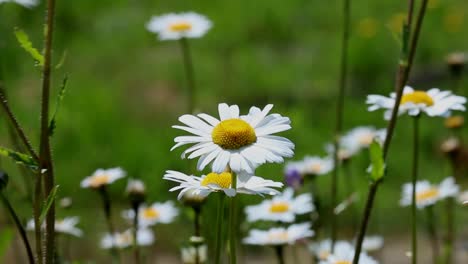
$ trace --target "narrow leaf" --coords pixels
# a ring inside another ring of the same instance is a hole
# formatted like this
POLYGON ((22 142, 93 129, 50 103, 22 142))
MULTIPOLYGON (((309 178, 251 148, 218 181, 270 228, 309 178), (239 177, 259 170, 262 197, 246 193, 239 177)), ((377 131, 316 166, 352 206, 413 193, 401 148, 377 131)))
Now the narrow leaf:
POLYGON ((381 144, 374 140, 371 144, 369 149, 370 153, 371 167, 370 175, 371 173, 371 178, 373 181, 377 181, 381 179, 384 175, 385 171, 385 165, 383 155, 383 150, 381 144))
POLYGON ((0 155, 11 158, 12 159, 17 163, 24 165, 29 168, 33 170, 37 170, 39 166, 38 165, 34 159, 30 156, 26 154, 14 151, 13 150, 2 147, 0 147, 0 155))
POLYGON ((44 64, 44 58, 42 54, 35 48, 33 46, 27 34, 22 30, 18 28, 15 28, 15 32, 14 32, 17 39, 17 40, 23 49, 30 54, 33 58, 35 60, 38 62, 39 66, 43 66, 44 64))
POLYGON ((58 63, 55 67, 55 69, 60 69, 62 67, 66 60, 67 56, 67 50, 65 50, 62 55, 58 63))
POLYGON ((13 240, 14 236, 14 230, 11 228, 7 227, 3 227, 2 230, 2 232, 0 234, 0 258, 4 256, 5 255, 8 248, 11 244, 13 240))
POLYGON ((51 191, 48 197, 47 198, 46 202, 41 211, 40 217, 39 220, 41 227, 44 220, 47 213, 51 207, 52 204, 55 200, 57 192, 59 186, 57 184, 51 191))
POLYGON ((56 117, 60 107, 65 94, 68 80, 68 75, 65 75, 64 79, 63 79, 61 88, 57 97, 56 103, 55 110, 50 121, 49 126, 49 136, 52 136, 54 133, 56 126, 56 117))

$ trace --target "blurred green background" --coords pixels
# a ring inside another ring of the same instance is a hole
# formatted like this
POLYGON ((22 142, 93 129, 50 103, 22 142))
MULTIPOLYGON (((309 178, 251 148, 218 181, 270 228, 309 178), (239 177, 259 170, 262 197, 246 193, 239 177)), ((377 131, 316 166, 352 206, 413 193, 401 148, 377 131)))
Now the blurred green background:
MULTIPOLYGON (((104 228, 97 194, 79 187, 80 181, 96 169, 120 166, 126 170, 129 176, 143 179, 147 184, 150 202, 175 199, 176 195, 167 191, 173 184, 161 180, 165 169, 186 169, 186 160, 180 160, 181 149, 169 152, 174 137, 182 134, 171 127, 186 110, 186 84, 179 45, 173 41, 160 42, 144 28, 151 16, 171 12, 194 11, 206 15, 215 25, 204 38, 190 40, 197 83, 196 105, 199 111, 215 115, 218 103, 239 104, 244 114, 252 104, 261 107, 270 102, 275 105, 274 111, 291 118, 293 129, 282 134, 296 143, 296 160, 307 154, 325 155, 323 146, 332 139, 339 68, 341 21, 341 1, 294 0, 182 1, 115 0, 111 1, 58 1, 54 50, 55 64, 66 54, 64 65, 53 73, 54 95, 58 90, 65 74, 69 74, 68 90, 57 119, 57 129, 52 141, 60 197, 70 196, 75 202, 70 212, 59 210, 58 215, 80 214, 85 232, 90 233, 87 256, 95 255, 96 230, 104 228)), ((345 129, 361 125, 386 126, 382 112, 368 113, 364 102, 368 93, 388 94, 393 88, 399 52, 398 33, 406 8, 406 1, 374 1, 354 0, 352 4, 349 87, 346 98, 345 129)), ((24 28, 37 48, 42 48, 44 2, 30 10, 13 4, 0 4, 0 57, 2 65, 1 80, 7 91, 11 106, 36 147, 39 137, 40 70, 16 42, 13 32, 14 27, 24 28)), ((444 58, 449 52, 468 50, 468 2, 464 0, 431 0, 422 33, 410 84, 419 89, 433 88, 454 89, 444 58)), ((393 219, 409 216, 409 210, 397 210, 402 183, 409 181, 411 144, 410 119, 403 117, 399 122, 389 158, 389 174, 378 194, 377 209, 370 231, 386 234, 407 231, 408 227, 393 219)), ((421 177, 437 182, 450 174, 450 166, 439 151, 439 144, 448 134, 440 118, 424 118, 422 122, 421 159, 421 177)), ((176 254, 178 245, 191 233, 188 217, 179 217, 177 224, 157 227, 157 248, 176 254), (176 229, 177 237, 170 236, 176 229)), ((25 219, 32 215, 27 200, 29 194, 15 165, 10 160, 2 159, 2 167, 9 172, 12 181, 8 194, 25 219)), ((353 176, 359 191, 359 208, 364 203, 367 181, 365 172, 368 162, 367 153, 361 153, 352 164, 353 176)), ((282 181, 283 165, 267 164, 258 169, 258 175, 282 181)), ((110 188, 118 207, 126 206, 123 191, 127 180, 120 180, 110 188)), ((1 118, 0 141, 2 146, 12 147, 5 118, 1 118)), ((329 176, 319 178, 321 199, 327 203, 329 176)), ((458 90, 466 96, 468 84, 466 77, 458 90)), ((346 198, 344 182, 340 187, 340 198, 346 198)), ((245 203, 260 202, 259 197, 245 199, 245 203)), ((346 226, 350 216, 345 214, 341 224, 346 226)), ((1 216, 2 224, 9 219, 1 216)))

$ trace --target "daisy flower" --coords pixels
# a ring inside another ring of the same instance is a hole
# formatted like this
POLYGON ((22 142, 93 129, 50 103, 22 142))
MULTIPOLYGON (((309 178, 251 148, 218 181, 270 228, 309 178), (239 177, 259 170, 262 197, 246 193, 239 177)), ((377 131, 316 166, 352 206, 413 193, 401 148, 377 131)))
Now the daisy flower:
POLYGON ((221 173, 229 166, 231 170, 237 173, 243 171, 252 174, 258 166, 267 162, 282 163, 284 157, 293 157, 294 144, 284 137, 274 136, 273 134, 291 129, 290 119, 277 114, 268 114, 274 105, 268 105, 262 110, 256 107, 252 107, 247 115, 239 115, 239 106, 222 103, 218 107, 220 120, 206 114, 190 115, 183 115, 178 120, 187 126, 172 126, 193 134, 193 136, 180 136, 175 138, 176 145, 171 150, 186 144, 196 144, 182 153, 182 159, 187 153, 190 160, 199 157, 197 166, 199 170, 203 170, 207 164, 212 163, 212 172, 221 173))
MULTIPOLYGON (((105 249, 117 248, 121 249, 126 248, 133 246, 133 232, 131 228, 121 233, 107 234, 102 238, 101 243, 101 247, 105 249)), ((152 245, 155 239, 153 232, 149 229, 139 229, 137 232, 137 242, 139 246, 148 246, 152 245)))
POLYGON ((279 245, 294 244, 298 240, 299 240, 314 236, 314 232, 310 229, 312 224, 308 223, 302 223, 300 224, 294 224, 286 228, 281 227, 279 228, 272 228, 265 231, 256 229, 250 230, 248 237, 244 238, 243 243, 247 244, 256 245, 279 245))
POLYGON ((39 1, 37 0, 0 0, 0 4, 2 3, 13 2, 23 6, 27 8, 31 8, 38 5, 39 3, 39 1))
POLYGON ((333 170, 334 165, 333 164, 333 159, 329 157, 321 158, 317 156, 306 156, 303 161, 302 164, 303 167, 302 172, 306 175, 323 175, 328 173, 333 170))
POLYGON ((199 38, 206 34, 206 33, 212 26, 212 22, 204 16, 193 12, 186 12, 184 13, 174 14, 174 13, 157 16, 153 16, 149 22, 146 26, 149 31, 158 34, 159 40, 178 40, 182 38, 199 38))
MULTIPOLYGON (((459 186, 455 182, 454 177, 448 177, 442 181, 439 185, 434 185, 427 181, 418 181, 416 184, 416 206, 421 209, 434 204, 438 201, 444 199, 448 197, 455 197, 459 192, 459 186)), ((403 185, 402 192, 402 197, 400 201, 400 206, 407 206, 411 204, 412 196, 412 183, 407 183, 403 185)))
MULTIPOLYGON (((334 249, 334 253, 329 255, 326 260, 323 260, 318 263, 320 264, 352 264, 355 252, 354 248, 343 244, 336 244, 334 249)), ((364 252, 360 254, 359 264, 375 264, 379 263, 364 252)))
POLYGON ((127 194, 145 194, 146 190, 145 183, 144 185, 143 181, 135 179, 129 179, 127 184, 126 191, 127 194))
POLYGON ((366 236, 363 241, 362 248, 365 251, 369 252, 378 250, 382 248, 384 244, 384 238, 381 236, 366 236))
POLYGON ((169 190, 174 191, 181 190, 177 198, 180 199, 189 191, 204 197, 208 196, 211 192, 223 192, 228 196, 234 196, 238 193, 264 195, 262 194, 275 195, 280 192, 272 188, 280 188, 284 185, 282 183, 264 179, 260 177, 241 174, 237 175, 237 188, 235 191, 231 186, 232 176, 230 172, 225 172, 218 174, 213 172, 199 177, 191 175, 191 176, 175 171, 168 170, 164 176, 163 179, 174 181, 181 184, 169 190))
MULTIPOLYGON (((338 152, 338 159, 341 161, 346 161, 350 159, 359 152, 360 148, 359 144, 357 142, 353 141, 344 141, 340 140, 340 142, 338 152)), ((329 143, 325 145, 325 150, 329 156, 329 157, 333 158, 335 154, 334 148, 334 144, 329 143)))
POLYGON ((246 207, 245 211, 247 215, 247 220, 250 222, 261 220, 270 221, 293 222, 295 219, 295 215, 299 215, 311 212, 315 209, 312 203, 312 197, 310 193, 302 194, 294 198, 294 192, 292 188, 288 188, 282 193, 275 196, 270 200, 264 200, 261 204, 246 207))
POLYGON ((120 168, 112 168, 110 169, 99 169, 94 172, 91 176, 85 178, 81 183, 81 187, 84 188, 90 188, 97 189, 110 184, 117 180, 126 176, 126 172, 120 168))
POLYGON ((368 148, 375 138, 379 142, 384 142, 386 135, 386 129, 377 129, 371 126, 360 126, 362 127, 357 127, 351 130, 347 133, 341 138, 341 143, 345 146, 349 146, 357 144, 357 148, 361 149, 368 148))
MULTIPOLYGON (((79 223, 79 217, 66 217, 62 219, 56 219, 55 222, 55 232, 65 234, 72 235, 77 237, 81 237, 83 235, 83 231, 75 226, 79 223)), ((26 228, 29 231, 33 231, 35 230, 35 226, 34 219, 32 219, 28 221, 26 228)), ((44 222, 41 228, 45 230, 45 224, 44 222)))
MULTIPOLYGON (((152 226, 159 223, 166 224, 171 223, 179 213, 179 211, 174 205, 173 201, 168 201, 164 203, 154 203, 150 206, 143 205, 139 207, 138 216, 139 224, 144 227, 152 226)), ((133 220, 135 215, 134 210, 126 210, 121 213, 123 217, 128 220, 133 220)))
MULTIPOLYGON (((450 91, 442 91, 436 88, 433 88, 427 91, 415 90, 408 86, 404 87, 404 88, 399 109, 399 114, 407 113, 411 116, 417 116, 421 113, 424 113, 431 117, 436 116, 448 116, 452 110, 457 110, 464 111, 465 109, 464 104, 467 102, 465 97, 453 95, 450 91)), ((390 97, 387 97, 379 95, 368 95, 366 103, 370 105, 368 109, 370 111, 374 111, 381 108, 386 110, 384 116, 386 120, 390 119, 391 113, 395 103, 396 95, 395 93, 391 93, 390 97)))
MULTIPOLYGON (((326 261, 331 254, 331 244, 332 244, 330 239, 327 239, 320 242, 317 242, 310 244, 309 249, 316 257, 319 261, 326 261)), ((336 241, 335 243, 335 247, 345 248, 349 248, 349 250, 353 250, 353 247, 349 242, 345 241, 336 241)))
POLYGON ((182 261, 183 264, 193 264, 197 263, 196 259, 197 255, 196 254, 198 249, 198 263, 204 263, 208 260, 207 255, 207 246, 205 245, 200 245, 202 246, 194 247, 195 246, 182 247, 181 251, 182 261))

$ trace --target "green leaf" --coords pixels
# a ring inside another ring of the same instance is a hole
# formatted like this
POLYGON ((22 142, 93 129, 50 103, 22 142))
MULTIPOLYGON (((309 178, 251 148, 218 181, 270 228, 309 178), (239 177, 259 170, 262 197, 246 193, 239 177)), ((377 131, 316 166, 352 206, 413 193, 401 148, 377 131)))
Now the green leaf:
POLYGON ((57 97, 56 103, 55 110, 52 116, 52 118, 49 124, 49 136, 52 136, 54 133, 56 126, 56 117, 59 109, 63 100, 66 90, 68 79, 68 75, 65 75, 64 79, 63 79, 61 88, 57 97))
POLYGON ((44 58, 42 54, 35 48, 33 46, 27 34, 22 30, 18 28, 15 28, 15 32, 14 32, 17 39, 22 48, 27 52, 33 57, 33 59, 37 61, 39 66, 43 66, 44 64, 44 58))
POLYGON ((381 144, 374 140, 369 147, 371 164, 371 171, 370 169, 371 179, 374 181, 378 181, 384 176, 385 170, 385 166, 383 154, 383 150, 381 144))
POLYGON ((14 151, 13 150, 2 147, 0 147, 0 155, 2 155, 8 157, 12 159, 17 163, 24 165, 29 168, 33 170, 38 170, 39 166, 35 160, 30 156, 26 154, 14 151))
POLYGON ((11 244, 13 240, 14 236, 14 232, 13 228, 5 227, 4 228, 3 226, 2 231, 0 234, 0 257, 2 257, 5 255, 8 248, 11 244))
POLYGON ((67 50, 65 50, 62 55, 58 63, 55 67, 55 69, 60 69, 62 67, 66 60, 67 56, 67 50))
POLYGON ((47 198, 46 202, 41 211, 40 217, 39 220, 40 225, 42 225, 43 222, 47 214, 47 213, 51 207, 52 203, 54 202, 56 198, 57 192, 59 185, 56 185, 51 191, 48 197, 47 198))

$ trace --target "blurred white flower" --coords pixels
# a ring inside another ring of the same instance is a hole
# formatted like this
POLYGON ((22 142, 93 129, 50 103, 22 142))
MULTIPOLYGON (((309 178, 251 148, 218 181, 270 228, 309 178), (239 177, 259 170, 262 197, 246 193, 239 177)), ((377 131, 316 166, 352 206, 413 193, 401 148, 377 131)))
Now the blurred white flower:
MULTIPOLYGON (((360 149, 360 145, 356 142, 348 141, 340 141, 338 152, 338 158, 340 161, 344 161, 348 160, 358 153, 360 149)), ((325 145, 325 150, 329 156, 333 159, 333 158, 335 154, 334 148, 334 144, 329 143, 325 145)))
POLYGON ((248 206, 244 209, 247 215, 247 220, 250 222, 261 220, 270 221, 292 222, 295 220, 295 216, 307 213, 312 212, 315 208, 312 202, 312 196, 308 193, 302 194, 294 197, 294 192, 292 188, 286 188, 283 193, 275 196, 270 200, 265 200, 258 205, 248 206))
POLYGON ((307 156, 303 159, 302 164, 303 167, 302 170, 305 175, 323 175, 328 173, 333 170, 334 165, 333 164, 333 159, 329 157, 321 158, 317 156, 307 156))
POLYGON ((126 189, 126 193, 131 194, 144 194, 146 190, 144 182, 140 180, 136 179, 129 179, 127 185, 126 189))
POLYGON ((91 176, 85 178, 81 183, 81 187, 84 188, 99 188, 103 186, 108 185, 112 183, 117 180, 126 176, 126 172, 120 168, 113 168, 109 169, 99 169, 94 172, 91 176))
MULTIPOLYGON (((452 177, 448 177, 442 181, 439 185, 432 185, 428 180, 420 181, 416 182, 416 206, 421 209, 434 204, 438 201, 444 199, 448 197, 455 197, 459 192, 459 186, 455 183, 455 179, 452 177)), ((400 206, 407 206, 411 205, 412 195, 412 183, 407 183, 403 185, 402 192, 402 197, 400 201, 400 206)))
MULTIPOLYGON (((139 224, 141 227, 145 227, 152 226, 159 223, 167 224, 172 222, 179 213, 179 211, 174 205, 173 201, 168 201, 164 203, 154 203, 150 206, 143 205, 139 207, 138 218, 139 224)), ((135 214, 133 210, 126 210, 122 212, 122 216, 126 219, 132 221, 135 214)))
POLYGON ((2 3, 13 2, 28 8, 31 8, 38 5, 39 3, 39 1, 37 0, 0 0, 0 4, 2 3))
POLYGON ((149 22, 146 26, 149 31, 158 34, 159 40, 177 40, 183 38, 199 38, 206 34, 206 33, 212 26, 212 22, 204 16, 193 12, 188 12, 176 14, 172 13, 159 16, 153 16, 149 22))
POLYGON ((231 173, 225 172, 219 174, 215 173, 211 173, 199 177, 191 175, 187 175, 180 172, 168 170, 163 179, 177 182, 181 184, 169 190, 174 191, 181 190, 177 198, 180 199, 189 191, 204 197, 208 196, 211 192, 223 192, 228 196, 234 196, 238 193, 250 194, 255 195, 255 194, 262 195, 266 194, 271 195, 275 195, 280 192, 272 188, 280 188, 284 185, 282 183, 264 179, 260 177, 243 174, 237 174, 237 188, 235 191, 231 186, 232 177, 231 173))
POLYGON ((357 148, 361 149, 368 148, 374 139, 382 144, 385 139, 386 135, 386 129, 377 129, 373 127, 369 126, 360 126, 362 127, 357 127, 351 130, 344 135, 341 139, 340 144, 343 144, 345 146, 357 145, 357 148))
POLYGON ((363 250, 368 252, 373 251, 379 250, 383 247, 384 243, 384 238, 381 236, 366 236, 363 241, 362 248, 363 250))
POLYGON ((278 228, 272 228, 268 230, 260 230, 256 229, 250 230, 248 237, 243 239, 243 243, 247 244, 256 245, 277 245, 294 244, 298 240, 304 239, 310 237, 314 236, 314 231, 311 230, 311 223, 302 223, 300 224, 295 224, 291 225, 287 228, 280 227, 278 228))
MULTIPOLYGON (((416 116, 422 113, 424 113, 431 117, 438 116, 448 116, 452 110, 457 110, 464 111, 465 109, 464 104, 467 102, 465 97, 453 95, 450 91, 441 91, 437 88, 433 88, 427 91, 415 90, 407 85, 404 90, 399 109, 399 114, 406 113, 411 116, 416 116)), ((390 119, 391 113, 395 103, 396 95, 395 93, 391 93, 389 97, 378 95, 368 95, 366 103, 370 105, 368 109, 370 111, 374 111, 381 108, 386 110, 384 116, 386 120, 390 119)))
MULTIPOLYGON (((75 236, 80 237, 83 235, 83 231, 75 226, 79 223, 79 217, 66 217, 62 219, 56 219, 55 222, 55 232, 60 233, 67 234, 75 236)), ((26 228, 29 231, 34 231, 35 227, 34 219, 32 219, 28 221, 26 228)), ((45 221, 42 225, 41 229, 45 229, 45 221)))
POLYGON ((464 191, 459 194, 457 198, 458 202, 459 202, 463 205, 467 205, 468 203, 468 191, 464 191))
MULTIPOLYGON (((326 239, 319 242, 315 242, 310 244, 309 246, 309 250, 315 255, 318 260, 322 261, 326 261, 331 254, 331 244, 332 244, 330 239, 326 239)), ((354 249, 352 245, 349 242, 340 240, 335 242, 335 247, 340 248, 344 250, 343 248, 349 248, 349 250, 353 250, 354 249)))
MULTIPOLYGON (((129 247, 133 246, 134 237, 133 236, 133 229, 129 229, 121 233, 107 234, 102 238, 101 243, 101 247, 105 249, 116 248, 120 249, 129 247)), ((152 245, 155 239, 153 232, 149 229, 139 229, 137 233, 137 242, 139 246, 148 246, 152 245)))
MULTIPOLYGON (((319 264, 352 264, 355 252, 354 248, 344 244, 337 244, 339 243, 335 244, 335 245, 333 254, 328 255, 327 259, 325 260, 320 261, 319 264)), ((378 262, 369 256, 364 252, 363 251, 360 255, 359 264, 377 264, 378 262)))
POLYGON ((190 115, 183 115, 178 120, 188 126, 181 126, 177 125, 172 127, 194 134, 194 136, 180 136, 175 138, 176 145, 171 150, 186 144, 196 144, 182 153, 182 158, 189 154, 188 159, 199 158, 197 166, 199 170, 203 170, 207 164, 212 163, 212 171, 218 173, 224 172, 227 166, 236 173, 244 172, 252 174, 259 165, 269 162, 280 163, 284 161, 282 157, 293 157, 294 144, 286 138, 272 135, 290 129, 290 119, 277 114, 268 114, 274 105, 268 105, 262 110, 256 107, 251 107, 248 115, 240 115, 238 105, 218 104, 220 120, 206 114, 190 115))
POLYGON ((184 247, 181 248, 182 263, 185 264, 193 264, 197 263, 196 261, 196 253, 198 248, 198 258, 199 262, 198 263, 205 263, 207 260, 207 246, 205 245, 201 245, 197 247, 192 246, 184 247))

